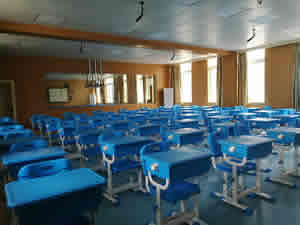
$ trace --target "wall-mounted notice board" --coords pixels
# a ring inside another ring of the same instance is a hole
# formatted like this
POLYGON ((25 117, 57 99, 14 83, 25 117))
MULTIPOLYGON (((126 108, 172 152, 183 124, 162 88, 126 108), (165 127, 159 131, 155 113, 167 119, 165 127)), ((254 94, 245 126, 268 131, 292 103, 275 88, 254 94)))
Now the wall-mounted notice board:
POLYGON ((69 101, 69 89, 67 88, 48 88, 48 102, 51 103, 68 103, 69 101))

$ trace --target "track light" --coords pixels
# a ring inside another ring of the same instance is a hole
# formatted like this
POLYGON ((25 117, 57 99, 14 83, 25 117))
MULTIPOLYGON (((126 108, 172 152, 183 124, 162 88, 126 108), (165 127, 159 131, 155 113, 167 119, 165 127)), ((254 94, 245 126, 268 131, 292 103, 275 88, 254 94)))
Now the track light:
POLYGON ((140 6, 140 14, 136 19, 136 23, 137 23, 141 20, 144 15, 144 1, 139 1, 138 3, 140 6))
POLYGON ((252 30, 252 36, 246 41, 248 42, 252 41, 256 36, 256 30, 254 27, 252 30))
POLYGON ((176 55, 175 50, 173 50, 172 55, 170 60, 173 61, 175 59, 176 55))

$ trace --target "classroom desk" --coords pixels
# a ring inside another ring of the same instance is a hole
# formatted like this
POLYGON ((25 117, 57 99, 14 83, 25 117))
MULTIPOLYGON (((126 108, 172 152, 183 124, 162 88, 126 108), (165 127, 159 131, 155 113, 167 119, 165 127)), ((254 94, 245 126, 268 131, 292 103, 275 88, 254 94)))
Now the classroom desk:
POLYGON ((181 119, 179 120, 175 120, 176 127, 177 126, 179 126, 181 128, 199 128, 201 120, 199 119, 181 119))
POLYGON ((267 135, 273 139, 274 143, 274 149, 278 150, 280 154, 280 161, 279 165, 280 171, 279 177, 274 177, 276 178, 271 177, 266 180, 282 184, 287 185, 291 187, 296 187, 295 183, 288 181, 288 176, 300 177, 299 170, 299 164, 300 132, 300 128, 284 127, 278 127, 280 128, 271 129, 267 131, 267 135), (288 166, 286 165, 289 161, 285 159, 285 152, 289 152, 287 151, 293 152, 293 165, 291 169, 287 169, 288 166))
POLYGON ((147 120, 148 122, 153 123, 164 124, 168 124, 169 118, 170 117, 161 117, 156 116, 152 117, 149 117, 147 120))
POLYGON ((101 149, 105 154, 113 156, 113 154, 116 158, 119 157, 139 154, 140 149, 145 145, 153 142, 154 141, 150 139, 145 137, 133 136, 125 136, 121 137, 113 137, 103 140, 100 141, 101 149))
POLYGON ((19 170, 20 169, 25 165, 30 163, 37 162, 54 159, 61 158, 65 156, 66 152, 62 149, 59 147, 47 147, 49 148, 45 148, 35 149, 31 151, 19 152, 8 153, 2 157, 2 162, 4 166, 7 166, 12 177, 16 177, 19 170))
POLYGON ((254 113, 256 113, 258 117, 264 117, 262 118, 268 117, 266 118, 273 117, 274 115, 278 115, 279 113, 278 111, 272 110, 259 110, 254 113))
POLYGON ((264 130, 268 129, 273 128, 278 124, 279 124, 280 120, 279 119, 271 118, 254 118, 252 119, 248 119, 245 121, 249 122, 249 125, 251 129, 264 129, 264 130))
POLYGON ((274 115, 273 118, 276 118, 280 120, 280 124, 282 125, 286 125, 294 127, 296 127, 297 123, 297 120, 296 119, 300 118, 300 115, 294 114, 286 114, 282 115, 274 115))
POLYGON ((0 153, 9 151, 11 145, 19 143, 25 143, 30 142, 34 140, 44 139, 41 137, 37 136, 33 136, 31 137, 11 137, 4 140, 5 139, 0 139, 0 153))
POLYGON ((199 129, 193 128, 182 128, 178 129, 170 130, 166 131, 167 141, 171 143, 175 144, 179 146, 187 144, 193 144, 198 143, 202 141, 205 133, 208 130, 205 128, 197 128, 199 129))
POLYGON ((259 110, 262 110, 262 108, 258 107, 248 107, 247 110, 249 112, 255 112, 259 110))
POLYGON ((99 142, 101 149, 103 153, 103 159, 107 166, 107 188, 104 194, 105 198, 111 201, 115 204, 119 204, 119 199, 117 196, 119 193, 130 190, 143 190, 143 179, 142 172, 140 168, 140 163, 137 159, 133 160, 131 158, 139 156, 140 151, 142 147, 150 143, 155 142, 149 138, 138 136, 124 136, 122 137, 115 137, 100 141, 99 142), (137 182, 134 181, 133 177, 130 177, 128 183, 120 185, 117 187, 113 187, 113 175, 117 173, 118 174, 121 172, 126 172, 133 169, 137 171, 137 182))
POLYGON ((138 136, 151 136, 155 135, 160 134, 160 127, 162 127, 158 124, 153 123, 149 123, 149 124, 142 125, 135 128, 133 128, 138 136))
POLYGON ((244 113, 239 113, 235 115, 236 119, 243 120, 249 119, 256 118, 256 113, 242 112, 244 113))
POLYGON ((13 135, 14 134, 18 135, 19 134, 25 134, 23 133, 28 132, 28 129, 10 129, 8 130, 1 130, 0 133, 0 137, 4 139, 7 139, 9 135, 13 135))
POLYGON ((228 128, 229 134, 229 136, 235 136, 235 129, 234 131, 235 127, 235 123, 233 122, 223 122, 221 123, 214 123, 213 126, 219 128, 219 127, 221 128, 226 127, 224 128, 228 128))
MULTIPOLYGON (((221 146, 221 150, 223 154, 223 159, 226 164, 231 168, 233 180, 230 190, 231 194, 226 191, 222 194, 218 193, 215 194, 223 201, 231 205, 239 208, 243 210, 247 210, 248 206, 244 205, 239 202, 240 199, 252 193, 259 197, 261 197, 270 200, 274 199, 270 195, 262 192, 262 172, 261 163, 262 159, 268 156, 272 153, 272 139, 263 137, 253 136, 240 136, 236 137, 230 137, 226 139, 218 140, 218 142, 221 146), (250 165, 251 161, 248 160, 255 160, 256 182, 254 187, 245 187, 243 180, 238 173, 239 170, 243 170, 245 166, 250 165)), ((224 189, 229 187, 227 185, 224 189)))
POLYGON ((14 211, 21 225, 58 224, 64 224, 73 217, 81 215, 85 212, 91 210, 95 211, 99 202, 101 195, 101 188, 105 183, 105 179, 87 168, 82 168, 64 172, 51 176, 49 176, 32 179, 20 180, 11 182, 5 185, 5 191, 8 207, 14 211))
POLYGON ((0 122, 0 127, 5 126, 15 125, 18 124, 14 121, 7 121, 5 122, 0 122))
POLYGON ((157 176, 163 179, 168 179, 175 183, 181 181, 190 177, 198 176, 208 171, 211 166, 211 160, 210 162, 211 154, 195 150, 183 149, 179 149, 162 152, 147 154, 143 158, 145 164, 146 170, 150 170, 152 174, 157 176), (157 165, 157 169, 153 170, 153 165, 157 165))
POLYGON ((207 113, 207 114, 208 117, 212 116, 216 116, 221 115, 221 112, 219 111, 211 111, 207 113))

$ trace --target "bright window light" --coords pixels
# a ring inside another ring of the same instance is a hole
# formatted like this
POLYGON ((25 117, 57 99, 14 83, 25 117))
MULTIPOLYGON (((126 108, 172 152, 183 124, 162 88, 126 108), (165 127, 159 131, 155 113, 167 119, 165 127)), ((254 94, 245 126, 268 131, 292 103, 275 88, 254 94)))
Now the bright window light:
POLYGON ((247 64, 248 69, 247 74, 247 89, 248 103, 264 103, 265 101, 265 49, 258 49, 260 50, 255 50, 247 52, 247 64))
POLYGON ((208 59, 208 103, 216 103, 217 101, 217 58, 215 57, 216 58, 212 58, 208 59))
POLYGON ((106 77, 104 81, 106 93, 106 103, 113 103, 114 101, 114 85, 113 78, 111 77, 107 78, 106 77))
POLYGON ((123 75, 123 92, 124 90, 123 99, 123 103, 128 103, 128 92, 127 79, 127 75, 123 75))
POLYGON ((192 101, 192 64, 190 63, 186 63, 184 64, 180 64, 180 70, 181 88, 181 102, 184 103, 191 103, 192 101))
POLYGON ((143 75, 138 75, 136 76, 137 92, 137 102, 141 104, 144 103, 144 90, 143 79, 143 75))
POLYGON ((101 91, 99 87, 97 88, 96 89, 96 94, 97 104, 101 104, 102 102, 101 95, 101 91))

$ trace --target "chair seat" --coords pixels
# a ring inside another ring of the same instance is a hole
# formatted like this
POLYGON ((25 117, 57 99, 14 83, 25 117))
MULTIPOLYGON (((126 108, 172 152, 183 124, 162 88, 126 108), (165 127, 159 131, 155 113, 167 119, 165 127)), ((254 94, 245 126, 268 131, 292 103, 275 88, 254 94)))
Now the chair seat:
MULTIPOLYGON (((256 171, 256 164, 252 162, 247 162, 246 165, 245 165, 241 167, 237 167, 237 173, 240 174, 246 174, 250 175, 252 173, 256 171)), ((233 170, 232 169, 232 165, 226 162, 221 162, 216 164, 216 168, 221 171, 223 171, 232 174, 233 170)), ((235 160, 238 162, 241 162, 237 160, 235 160)))
MULTIPOLYGON (((196 194, 200 193, 200 189, 198 185, 183 181, 181 182, 180 182, 170 185, 167 190, 163 191, 161 191, 161 198, 164 200, 175 204, 176 202, 181 200, 185 200, 196 194)), ((156 195, 156 191, 154 186, 150 185, 151 194, 156 195)))
POLYGON ((124 160, 119 160, 113 163, 112 166, 112 172, 115 173, 119 173, 125 171, 127 171, 131 169, 136 169, 141 167, 141 166, 140 162, 128 159, 122 159, 124 160))

